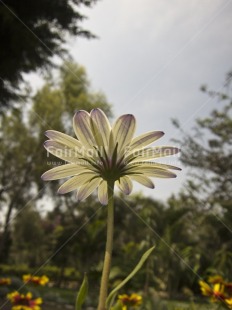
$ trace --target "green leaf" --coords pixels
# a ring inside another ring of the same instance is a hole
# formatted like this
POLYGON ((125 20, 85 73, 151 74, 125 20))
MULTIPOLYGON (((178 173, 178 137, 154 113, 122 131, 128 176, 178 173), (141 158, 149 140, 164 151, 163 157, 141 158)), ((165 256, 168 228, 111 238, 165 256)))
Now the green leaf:
POLYGON ((121 302, 119 300, 114 306, 109 309, 112 310, 122 310, 122 306, 123 307, 121 302))
POLYGON ((152 252, 154 250, 155 246, 154 246, 145 252, 136 266, 132 271, 117 287, 112 290, 108 297, 106 302, 107 306, 107 309, 109 309, 111 308, 115 298, 116 293, 134 276, 141 268, 152 252))
POLYGON ((86 298, 88 291, 88 280, 86 275, 85 273, 84 278, 82 284, 78 293, 76 301, 75 310, 81 310, 82 308, 82 306, 86 298))

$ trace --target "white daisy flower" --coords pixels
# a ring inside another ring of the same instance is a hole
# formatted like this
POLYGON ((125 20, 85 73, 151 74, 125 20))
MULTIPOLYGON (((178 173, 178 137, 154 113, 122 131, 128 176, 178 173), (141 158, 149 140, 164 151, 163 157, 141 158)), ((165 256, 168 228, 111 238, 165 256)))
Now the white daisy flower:
POLYGON ((52 130, 48 130, 45 134, 49 139, 44 144, 47 151, 68 163, 57 167, 46 172, 41 176, 44 181, 54 180, 71 177, 58 189, 58 193, 64 194, 77 189, 77 199, 81 201, 88 197, 94 190, 98 188, 98 197, 101 204, 106 205, 108 202, 108 193, 107 189, 109 184, 113 187, 115 183, 121 191, 127 195, 131 193, 133 185, 131 181, 135 181, 149 188, 154 188, 154 184, 151 178, 173 178, 177 176, 170 170, 182 170, 177 167, 154 162, 154 159, 175 154, 179 152, 178 148, 170 146, 165 146, 147 147, 164 135, 163 131, 150 131, 133 139, 136 125, 136 121, 134 116, 130 114, 123 115, 118 118, 112 127, 103 111, 99 109, 94 109, 89 113, 83 110, 76 112, 73 119, 73 126, 77 139, 60 132, 52 130))

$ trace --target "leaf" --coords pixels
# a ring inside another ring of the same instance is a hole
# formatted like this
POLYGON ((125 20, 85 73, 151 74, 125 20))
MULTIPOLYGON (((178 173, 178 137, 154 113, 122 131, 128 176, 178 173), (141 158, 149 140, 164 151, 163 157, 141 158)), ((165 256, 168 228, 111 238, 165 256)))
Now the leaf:
POLYGON ((88 280, 86 275, 85 273, 84 278, 82 284, 78 293, 76 301, 75 310, 81 310, 82 308, 82 306, 86 298, 88 291, 88 280))
POLYGON ((111 310, 122 310, 122 304, 119 300, 114 306, 109 309, 111 310))
POLYGON ((141 268, 152 252, 154 250, 155 246, 154 246, 145 252, 136 266, 128 276, 115 288, 111 291, 108 297, 106 302, 107 306, 107 309, 110 309, 110 306, 111 308, 114 301, 116 293, 134 276, 141 268))

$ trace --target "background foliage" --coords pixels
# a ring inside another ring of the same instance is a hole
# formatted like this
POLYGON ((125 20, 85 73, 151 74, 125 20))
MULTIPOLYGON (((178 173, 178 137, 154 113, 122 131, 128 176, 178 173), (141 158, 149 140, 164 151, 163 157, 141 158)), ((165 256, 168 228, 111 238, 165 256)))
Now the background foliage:
POLYGON ((52 56, 63 55, 67 52, 64 46, 68 36, 74 35, 93 39, 94 35, 81 27, 81 23, 85 17, 80 11, 81 6, 92 6, 97 0, 64 0, 60 1, 54 0, 43 0, 37 1, 23 0, 19 1, 15 0, 5 0, 0 2, 0 40, 3 44, 1 45, 0 54, 0 109, 9 106, 14 100, 18 100, 18 95, 23 93, 20 89, 20 84, 23 80, 23 73, 28 73, 37 69, 46 68, 50 67, 53 61, 52 56))
MULTIPOLYGON (((44 131, 52 128, 72 135, 72 116, 76 109, 90 110, 95 107, 101 107, 108 116, 112 116, 112 109, 104 94, 92 91, 84 68, 70 60, 61 66, 58 77, 49 76, 42 87, 27 105, 20 105, 1 116, 0 149, 0 203, 1 211, 5 215, 0 237, 1 261, 0 269, 2 274, 20 276, 24 273, 38 270, 39 274, 47 274, 56 288, 69 288, 75 291, 82 281, 83 273, 88 272, 91 293, 89 302, 96 300, 101 272, 105 241, 106 208, 100 206, 94 194, 83 203, 77 204, 74 195, 70 194, 58 197, 56 193, 59 181, 44 183, 40 180, 40 175, 50 167, 58 164, 57 159, 51 155, 48 156, 42 146, 44 139, 44 131)), ((156 248, 145 267, 124 289, 129 292, 143 292, 144 296, 150 296, 150 300, 155 300, 157 296, 168 298, 183 298, 187 299, 200 294, 198 284, 199 279, 210 274, 220 274, 228 279, 232 278, 232 250, 230 226, 232 227, 231 205, 232 201, 231 193, 232 157, 231 140, 232 126, 231 73, 226 78, 226 93, 219 93, 202 88, 206 95, 218 98, 218 108, 205 118, 196 120, 195 129, 189 134, 182 130, 178 120, 174 122, 180 131, 178 142, 181 146, 182 151, 180 160, 189 172, 187 181, 178 195, 170 197, 165 203, 139 194, 126 198, 118 195, 116 199, 116 223, 111 282, 112 288, 131 271, 131 266, 135 266, 144 251, 156 243, 156 248)))

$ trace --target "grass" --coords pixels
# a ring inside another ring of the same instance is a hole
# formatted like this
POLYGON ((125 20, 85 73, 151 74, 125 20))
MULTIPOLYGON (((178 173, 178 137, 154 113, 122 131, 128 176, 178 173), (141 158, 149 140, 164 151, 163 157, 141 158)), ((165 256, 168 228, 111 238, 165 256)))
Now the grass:
MULTIPOLYGON (((208 304, 204 303, 205 304, 195 303, 188 302, 172 301, 167 301, 166 303, 167 307, 167 310, 214 310, 218 309, 217 306, 216 306, 212 304, 208 304)), ((162 309, 161 307, 160 310, 162 309)), ((164 309, 166 310, 165 307, 164 309)))
MULTIPOLYGON (((154 304, 150 304, 141 308, 141 310, 197 310, 214 310, 218 309, 218 305, 203 303, 195 303, 178 301, 160 300, 154 304)), ((45 302, 54 302, 60 305, 65 304, 74 305, 76 297, 77 292, 73 290, 61 288, 53 288, 39 287, 39 291, 42 297, 45 302)), ((52 308, 50 305, 49 310, 57 310, 57 307, 52 308)), ((43 309, 47 309, 45 306, 43 309)))
POLYGON ((76 296, 77 292, 73 290, 61 288, 57 288, 53 287, 54 288, 41 287, 37 287, 39 288, 36 288, 40 293, 44 301, 50 301, 60 303, 75 304, 76 296))
MULTIPOLYGON (((74 289, 69 289, 53 287, 38 287, 28 286, 29 291, 31 291, 34 296, 41 296, 45 304, 42 307, 43 310, 53 310, 64 309, 66 305, 70 305, 70 309, 74 308, 76 297, 77 291, 74 289)), ((197 302, 193 303, 185 301, 164 300, 160 299, 156 296, 156 298, 152 298, 148 300, 144 301, 143 305, 137 310, 199 310, 215 310, 219 309, 217 305, 206 303, 199 303, 197 302)), ((93 299, 90 295, 85 304, 93 305, 93 299)), ((87 307, 83 309, 88 309, 87 307)), ((2 309, 5 310, 5 308, 2 309)))

